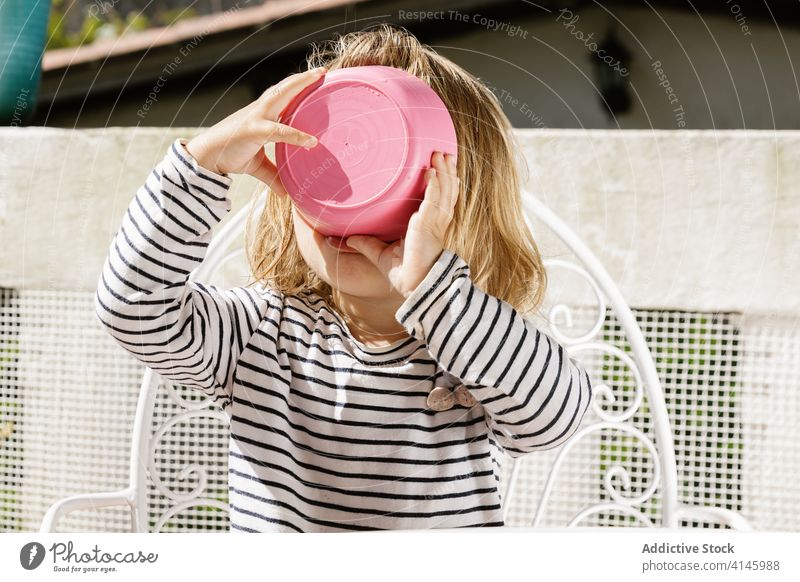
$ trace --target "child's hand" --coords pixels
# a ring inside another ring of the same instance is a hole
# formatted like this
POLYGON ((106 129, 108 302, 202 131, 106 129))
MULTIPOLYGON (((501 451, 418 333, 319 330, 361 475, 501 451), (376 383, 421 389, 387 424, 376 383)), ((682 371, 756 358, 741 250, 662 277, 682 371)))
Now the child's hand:
POLYGON ((432 168, 427 170, 427 184, 424 198, 419 208, 411 217, 407 228, 406 237, 392 243, 386 243, 377 237, 365 235, 354 235, 346 238, 346 244, 362 253, 385 275, 392 285, 402 296, 407 298, 426 276, 442 252, 445 233, 453 217, 453 212, 459 191, 459 179, 456 174, 456 161, 454 155, 435 152, 432 157, 432 168))
POLYGON ((327 72, 323 67, 289 76, 267 90, 255 101, 235 112, 186 143, 186 149, 201 166, 217 174, 240 173, 250 174, 267 184, 281 196, 287 193, 278 176, 277 169, 267 156, 263 146, 270 141, 287 143, 300 146, 313 147, 317 143, 315 137, 277 121, 281 113, 293 98, 327 72))

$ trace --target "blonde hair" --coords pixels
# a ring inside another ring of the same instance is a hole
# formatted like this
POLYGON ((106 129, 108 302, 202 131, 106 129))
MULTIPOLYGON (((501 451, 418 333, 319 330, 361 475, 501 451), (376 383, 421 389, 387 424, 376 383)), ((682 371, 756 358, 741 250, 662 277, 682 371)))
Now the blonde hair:
MULTIPOLYGON (((459 255, 469 266, 472 281, 485 292, 507 302, 522 313, 534 312, 542 302, 547 283, 546 273, 538 247, 523 217, 518 170, 515 164, 515 152, 519 150, 509 121, 495 95, 479 79, 417 40, 412 34, 402 27, 381 23, 376 27, 348 33, 314 46, 307 58, 308 69, 323 65, 330 69, 369 65, 385 65, 403 69, 416 76, 435 90, 447 107, 454 122, 458 144, 457 169, 461 188, 452 221, 446 233, 444 246, 459 255)), ((304 261, 295 239, 291 210, 292 199, 269 194, 253 233, 249 216, 245 233, 247 256, 254 282, 261 281, 287 294, 312 291, 333 305, 330 285, 319 277, 304 261)))

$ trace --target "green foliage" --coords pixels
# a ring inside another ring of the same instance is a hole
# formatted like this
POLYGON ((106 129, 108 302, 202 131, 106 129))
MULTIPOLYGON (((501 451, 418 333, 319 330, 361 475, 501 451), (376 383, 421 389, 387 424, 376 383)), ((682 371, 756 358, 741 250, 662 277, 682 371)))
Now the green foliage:
POLYGON ((153 15, 149 15, 143 11, 133 11, 124 16, 115 10, 112 2, 105 2, 83 7, 84 13, 79 27, 75 28, 73 15, 75 10, 81 9, 74 4, 64 7, 64 0, 52 0, 52 3, 47 35, 46 50, 69 47, 74 47, 89 44, 102 37, 117 37, 146 30, 150 28, 170 26, 181 20, 197 17, 199 13, 193 8, 182 8, 161 10, 153 15))
POLYGON ((6 389, 6 380, 16 374, 16 370, 19 351, 19 341, 16 336, 0 335, 0 531, 8 532, 13 531, 22 531, 21 511, 18 486, 19 459, 13 447, 12 438, 16 438, 15 431, 22 412, 20 400, 12 397, 10 391, 6 389))
MULTIPOLYGON (((683 466, 678 466, 681 502, 704 504, 709 503, 738 510, 736 491, 713 491, 713 502, 708 490, 713 485, 736 483, 740 478, 740 468, 743 446, 736 425, 739 390, 735 371, 725 373, 726 355, 738 353, 739 346, 735 338, 720 338, 715 331, 715 320, 704 314, 693 314, 688 322, 674 321, 668 312, 652 314, 670 334, 663 338, 645 338, 651 347, 658 374, 665 380, 663 387, 668 410, 674 408, 681 411, 671 422, 676 446, 682 441, 691 440, 702 444, 699 450, 688 452, 683 466), (699 498, 702 491, 706 491, 705 498, 699 498)), ((639 466, 648 456, 640 442, 632 436, 611 431, 600 435, 600 475, 615 465, 626 467, 631 475, 633 488, 638 495, 649 481, 647 476, 639 472, 639 466)), ((605 353, 600 381, 612 386, 618 401, 613 406, 615 413, 619 413, 633 401, 635 386, 632 374, 616 357, 605 353)), ((647 398, 634 416, 636 425, 650 438, 654 438, 647 398)), ((630 356, 635 356, 627 341, 620 346, 616 340, 622 329, 607 320, 602 341, 615 344, 630 356)), ((657 520, 655 496, 640 508, 650 520, 657 520)), ((636 317, 648 317, 646 311, 636 317)))
POLYGON ((188 8, 178 8, 163 10, 158 15, 158 21, 164 26, 168 26, 185 19, 199 16, 197 12, 194 8, 190 7, 188 8))
POLYGON ((148 17, 142 13, 129 13, 126 18, 127 31, 142 31, 151 27, 148 17))

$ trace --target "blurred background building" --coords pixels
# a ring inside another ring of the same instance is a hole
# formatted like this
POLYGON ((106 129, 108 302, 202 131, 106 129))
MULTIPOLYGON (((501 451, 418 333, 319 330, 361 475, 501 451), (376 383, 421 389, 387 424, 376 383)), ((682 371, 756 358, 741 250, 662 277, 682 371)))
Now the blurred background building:
POLYGON ((758 0, 655 0, 651 2, 570 0, 529 2, 522 0, 201 0, 191 3, 169 0, 139 2, 132 0, 54 0, 38 108, 28 123, 55 127, 160 126, 208 126, 254 99, 259 93, 288 74, 302 69, 309 43, 383 21, 402 25, 435 49, 473 72, 496 92, 515 127, 713 129, 800 128, 800 112, 796 106, 797 78, 794 69, 800 55, 800 7, 794 2, 762 2, 758 0), (165 77, 156 99, 144 116, 140 112, 161 74, 165 77), (603 48, 621 66, 602 64, 596 55, 603 48))

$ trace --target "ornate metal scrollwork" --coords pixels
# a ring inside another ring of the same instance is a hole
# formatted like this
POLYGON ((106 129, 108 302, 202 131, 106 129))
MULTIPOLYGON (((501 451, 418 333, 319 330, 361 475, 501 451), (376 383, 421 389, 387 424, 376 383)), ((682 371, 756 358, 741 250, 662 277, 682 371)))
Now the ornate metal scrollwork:
POLYGON ((177 504, 173 506, 163 513, 153 528, 153 533, 159 533, 161 529, 168 520, 182 511, 194 506, 203 505, 214 507, 226 513, 229 513, 229 504, 213 499, 207 499, 197 498, 199 499, 192 500, 177 504))
MULTIPOLYGON (((603 476, 603 487, 613 502, 600 503, 585 508, 570 520, 569 526, 573 527, 587 517, 605 510, 617 510, 653 528, 653 522, 633 507, 644 503, 653 496, 661 480, 661 475, 659 454, 652 440, 639 429, 626 422, 630 421, 643 402, 645 389, 641 373, 634 359, 618 347, 608 343, 590 340, 599 334, 605 322, 607 307, 603 294, 594 279, 579 265, 563 260, 544 261, 548 267, 564 268, 576 273, 588 282, 598 303, 598 315, 589 331, 578 338, 570 336, 559 329, 559 319, 565 320, 568 328, 573 326, 573 313, 570 306, 560 303, 555 304, 548 312, 547 317, 552 335, 567 348, 570 355, 586 351, 600 351, 616 357, 631 371, 634 381, 633 401, 619 413, 608 412, 606 405, 617 403, 614 388, 605 383, 593 383, 592 409, 600 420, 581 429, 559 450, 553 463, 534 517, 531 524, 534 528, 538 526, 551 493, 555 479, 566 456, 575 445, 588 434, 606 430, 616 430, 630 434, 641 442, 653 458, 654 470, 651 482, 642 494, 634 497, 626 496, 617 488, 617 483, 621 483, 623 489, 630 490, 631 478, 627 469, 619 464, 611 465, 603 476)), ((507 503, 518 478, 522 459, 515 458, 504 497, 507 503)))
POLYGON ((178 473, 178 481, 184 481, 192 474, 196 475, 198 483, 191 492, 184 494, 175 493, 163 482, 155 465, 156 451, 163 436, 177 424, 198 417, 208 417, 215 418, 221 422, 228 423, 228 418, 222 410, 207 409, 209 410, 188 410, 173 416, 163 423, 153 435, 150 444, 150 449, 148 457, 148 465, 151 479, 157 491, 177 503, 182 503, 199 497, 206 488, 208 481, 206 468, 196 464, 189 464, 178 473))
POLYGON ((195 411, 208 409, 214 402, 212 398, 208 396, 196 401, 189 400, 180 395, 174 383, 164 379, 163 384, 169 398, 173 402, 179 407, 184 410, 190 410, 195 411))
MULTIPOLYGON (((622 509, 628 516, 636 513, 633 507, 641 505, 653 496, 661 480, 659 456, 656 447, 650 438, 635 427, 621 422, 612 422, 600 421, 581 429, 559 450, 548 477, 531 526, 538 527, 554 484, 555 478, 565 457, 574 446, 586 435, 608 429, 617 430, 631 434, 641 441, 652 457, 654 470, 650 483, 643 493, 635 497, 626 497, 618 491, 614 483, 615 476, 620 479, 624 489, 630 489, 631 483, 630 476, 626 468, 618 464, 612 466, 608 469, 603 478, 604 488, 613 501, 613 504, 604 503, 596 504, 584 509, 570 521, 570 525, 574 525, 586 517, 613 506, 614 509, 622 509)), ((512 470, 512 483, 516 480, 521 465, 517 461, 512 470)), ((651 522, 639 513, 639 516, 652 526, 651 522)))
MULTIPOLYGON (((199 417, 216 419, 227 426, 229 419, 225 412, 212 406, 215 401, 208 395, 198 400, 190 400, 181 395, 177 387, 180 383, 175 383, 162 378, 164 387, 171 402, 177 406, 178 410, 163 422, 152 435, 149 443, 148 466, 150 478, 156 491, 170 501, 170 507, 160 516, 153 530, 158 533, 168 520, 188 508, 202 505, 216 508, 226 513, 229 512, 229 505, 217 499, 203 497, 208 485, 209 478, 207 468, 197 463, 188 464, 177 473, 177 483, 196 480, 196 485, 187 493, 181 494, 171 489, 162 478, 156 466, 156 452, 164 436, 180 423, 199 417)), ((228 252, 215 264, 206 264, 207 275, 202 278, 207 281, 214 280, 223 265, 244 254, 243 247, 237 247, 228 252)), ((198 395, 199 391, 195 390, 191 394, 198 395)))
POLYGON ((657 527, 651 520, 641 513, 629 506, 612 503, 602 503, 588 507, 577 514, 567 525, 567 527, 577 527, 579 523, 587 517, 591 515, 599 514, 605 511, 618 511, 643 523, 648 527, 657 527))
POLYGON ((588 282, 597 300, 598 306, 598 315, 590 330, 581 337, 572 337, 563 333, 559 328, 558 318, 563 317, 566 321, 566 325, 571 328, 573 324, 572 308, 564 303, 557 303, 548 311, 548 322, 550 326, 550 330, 556 340, 566 345, 589 341, 598 334, 604 325, 607 309, 606 302, 600 289, 592 277, 581 267, 571 262, 558 259, 551 259, 543 261, 548 271, 551 267, 564 268, 578 274, 588 282))

